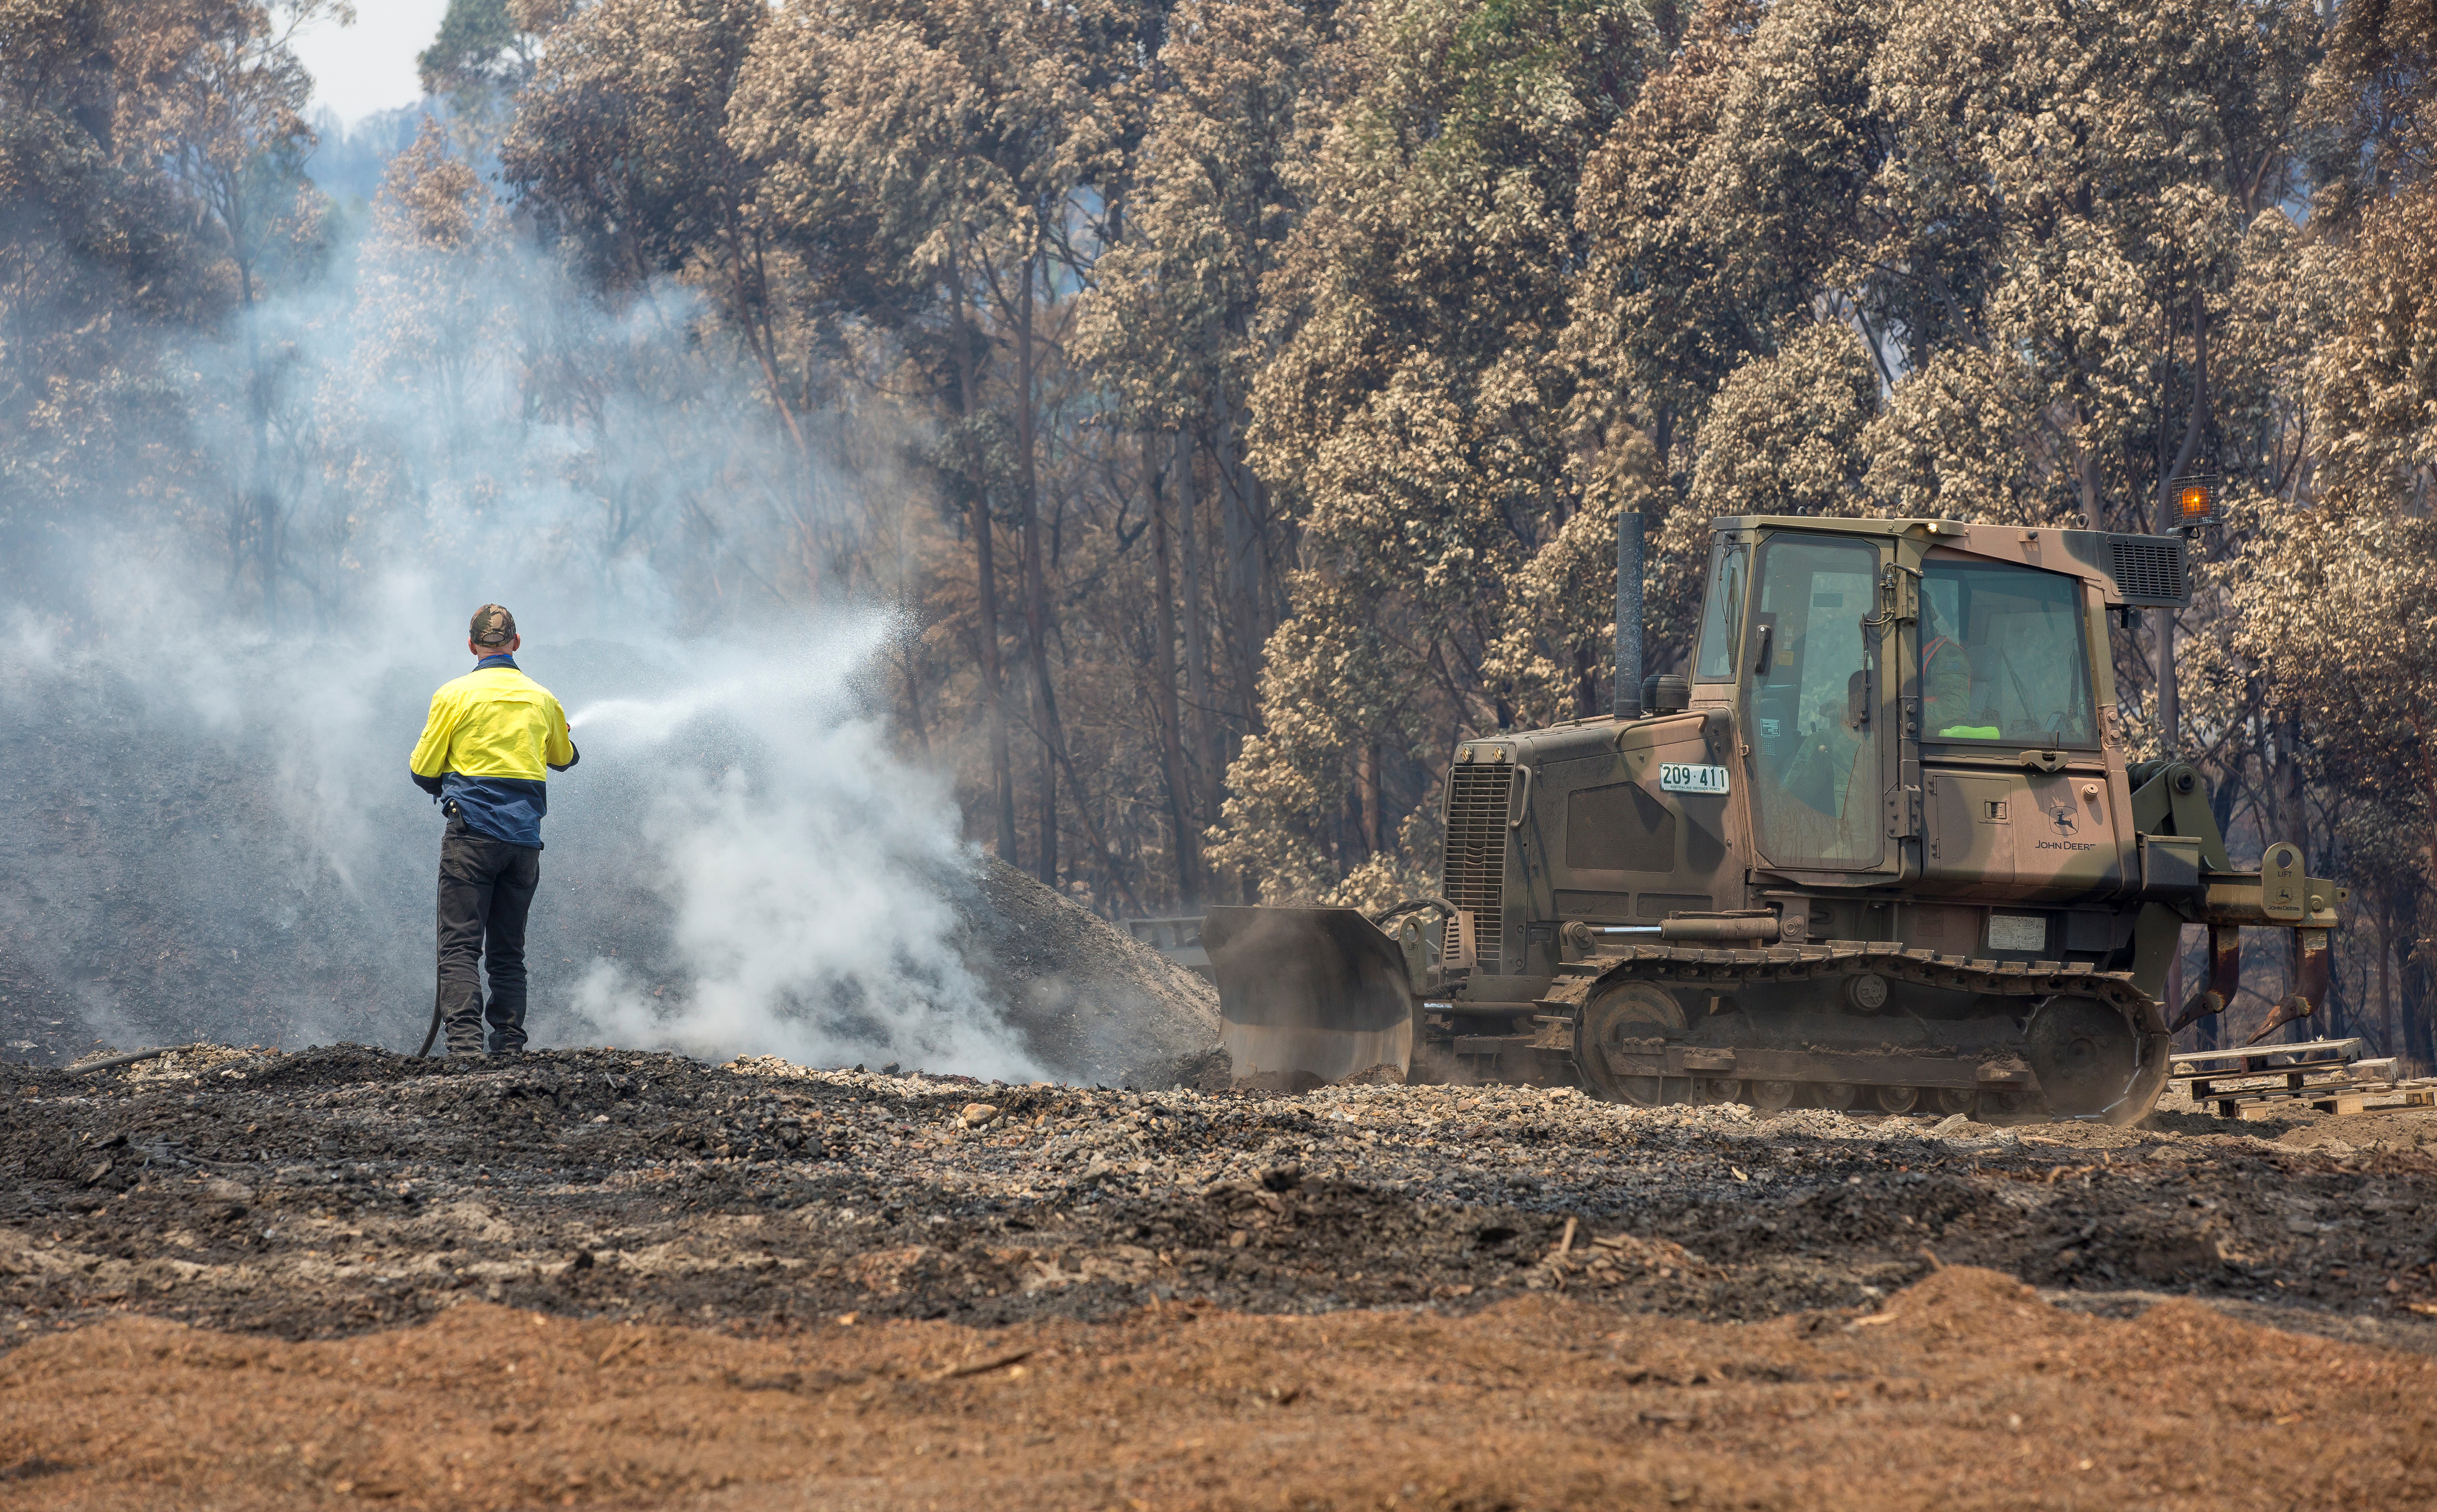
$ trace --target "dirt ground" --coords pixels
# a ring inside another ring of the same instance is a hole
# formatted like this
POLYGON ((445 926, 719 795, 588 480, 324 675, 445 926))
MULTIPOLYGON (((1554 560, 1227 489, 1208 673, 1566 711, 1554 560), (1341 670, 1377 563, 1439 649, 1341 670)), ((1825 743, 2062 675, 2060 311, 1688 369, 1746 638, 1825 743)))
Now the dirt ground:
POLYGON ((1544 1089, 1361 1086, 1289 1095, 1023 1086, 585 1050, 465 1068, 344 1045, 285 1054, 208 1048, 89 1077, 0 1066, 0 1506, 534 1505, 1232 1507, 2423 1505, 2437 1500, 2437 1116, 2425 1112, 2230 1125, 2183 1107, 2132 1130, 1704 1108, 1628 1109, 1544 1089))
POLYGON ((810 1322, 771 1339, 570 1318, 469 1303, 416 1327, 308 1345, 215 1333, 129 1316, 24 1347, 0 1368, 0 1458, 12 1462, 0 1503, 66 1507, 325 1506, 370 1499, 403 1506, 1000 1507, 1882 1508, 1917 1506, 2408 1507, 2437 1501, 2437 1361, 2261 1330, 2174 1299, 2129 1323, 2078 1316, 1994 1272, 1944 1269, 1866 1312, 1803 1312, 1749 1327, 1639 1317, 1552 1295, 1508 1301, 1467 1316, 1374 1311, 1289 1319, 1165 1305, 1097 1326, 1061 1321, 986 1330, 950 1324, 810 1322))

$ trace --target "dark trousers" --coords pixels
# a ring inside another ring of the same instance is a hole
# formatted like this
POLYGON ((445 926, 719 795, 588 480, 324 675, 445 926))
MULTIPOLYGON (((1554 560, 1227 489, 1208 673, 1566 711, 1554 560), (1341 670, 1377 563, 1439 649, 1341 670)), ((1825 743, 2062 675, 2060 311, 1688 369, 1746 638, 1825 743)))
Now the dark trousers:
POLYGON ((486 1019, 492 1054, 520 1051, 527 1040, 523 1026, 527 1004, 526 923, 539 879, 540 849, 512 844, 473 831, 460 818, 449 823, 443 841, 439 871, 437 914, 438 972, 437 999, 449 1054, 482 1053, 486 1019), (481 977, 487 971, 490 998, 485 1005, 481 977))

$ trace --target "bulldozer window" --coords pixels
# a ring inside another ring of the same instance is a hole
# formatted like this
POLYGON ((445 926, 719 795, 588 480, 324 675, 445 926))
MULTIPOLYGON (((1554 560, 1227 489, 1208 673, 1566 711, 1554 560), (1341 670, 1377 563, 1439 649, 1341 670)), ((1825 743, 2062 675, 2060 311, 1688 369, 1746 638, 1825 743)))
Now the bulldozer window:
POLYGON ((1742 544, 1722 542, 1715 547, 1709 574, 1695 671, 1696 680, 1731 681, 1735 675, 1735 652, 1742 640, 1741 628, 1747 547, 1742 544))
POLYGON ((2000 564, 1934 559, 1925 565, 1920 632, 1923 735, 1928 739, 2087 746, 2097 743, 2078 581, 2060 574, 2000 564))
POLYGON ((1873 612, 1878 549, 1869 544, 1788 534, 1766 542, 1758 567, 1760 600, 1744 661, 1752 747, 1750 791, 1761 852, 1777 865, 1874 865, 1881 854, 1883 826, 1878 809, 1876 725, 1867 719, 1871 668, 1863 619, 1873 612))

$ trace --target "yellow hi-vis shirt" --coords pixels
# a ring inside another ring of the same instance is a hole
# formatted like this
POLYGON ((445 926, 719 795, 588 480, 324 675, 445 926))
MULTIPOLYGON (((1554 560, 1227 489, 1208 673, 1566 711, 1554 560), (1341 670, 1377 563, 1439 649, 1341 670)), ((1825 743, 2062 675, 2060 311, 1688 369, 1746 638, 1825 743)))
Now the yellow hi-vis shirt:
POLYGON ((455 801, 469 828, 511 843, 539 847, 539 822, 547 808, 547 770, 565 770, 578 760, 567 718, 556 698, 519 670, 509 656, 487 657, 472 671, 441 686, 432 697, 425 728, 411 756, 411 771, 419 779, 441 779, 443 795, 455 801))

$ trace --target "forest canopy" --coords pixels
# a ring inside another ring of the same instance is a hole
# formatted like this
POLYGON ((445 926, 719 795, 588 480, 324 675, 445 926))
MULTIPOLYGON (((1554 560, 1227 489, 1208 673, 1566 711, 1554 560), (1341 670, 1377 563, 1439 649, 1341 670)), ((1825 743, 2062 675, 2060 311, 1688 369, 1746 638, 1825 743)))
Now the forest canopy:
POLYGON ((1162 913, 1240 897, 1383 903, 1430 889, 1441 771, 1465 734, 1597 713, 1612 688, 1615 522, 1639 511, 1652 538, 1647 672, 1682 664, 1709 519, 1727 513, 1905 513, 2129 530, 2157 529, 2169 479, 2208 472, 2227 500, 2192 608, 2117 626, 2112 650, 2130 744, 2198 762, 2239 852, 2288 838, 2357 891, 2338 986, 2339 1020, 2437 1063, 2437 192, 2428 174, 2437 7, 2293 0, 456 0, 419 65, 434 109, 369 204, 323 193, 293 28, 341 9, 323 0, 0 0, 0 587, 18 610, 70 628, 99 619, 57 567, 103 530, 177 541, 271 634, 340 632, 382 542, 467 540, 512 517, 610 604, 654 585, 683 631, 839 603, 886 604, 903 625, 874 692, 905 753, 951 773, 972 840, 1110 912, 1162 913))

